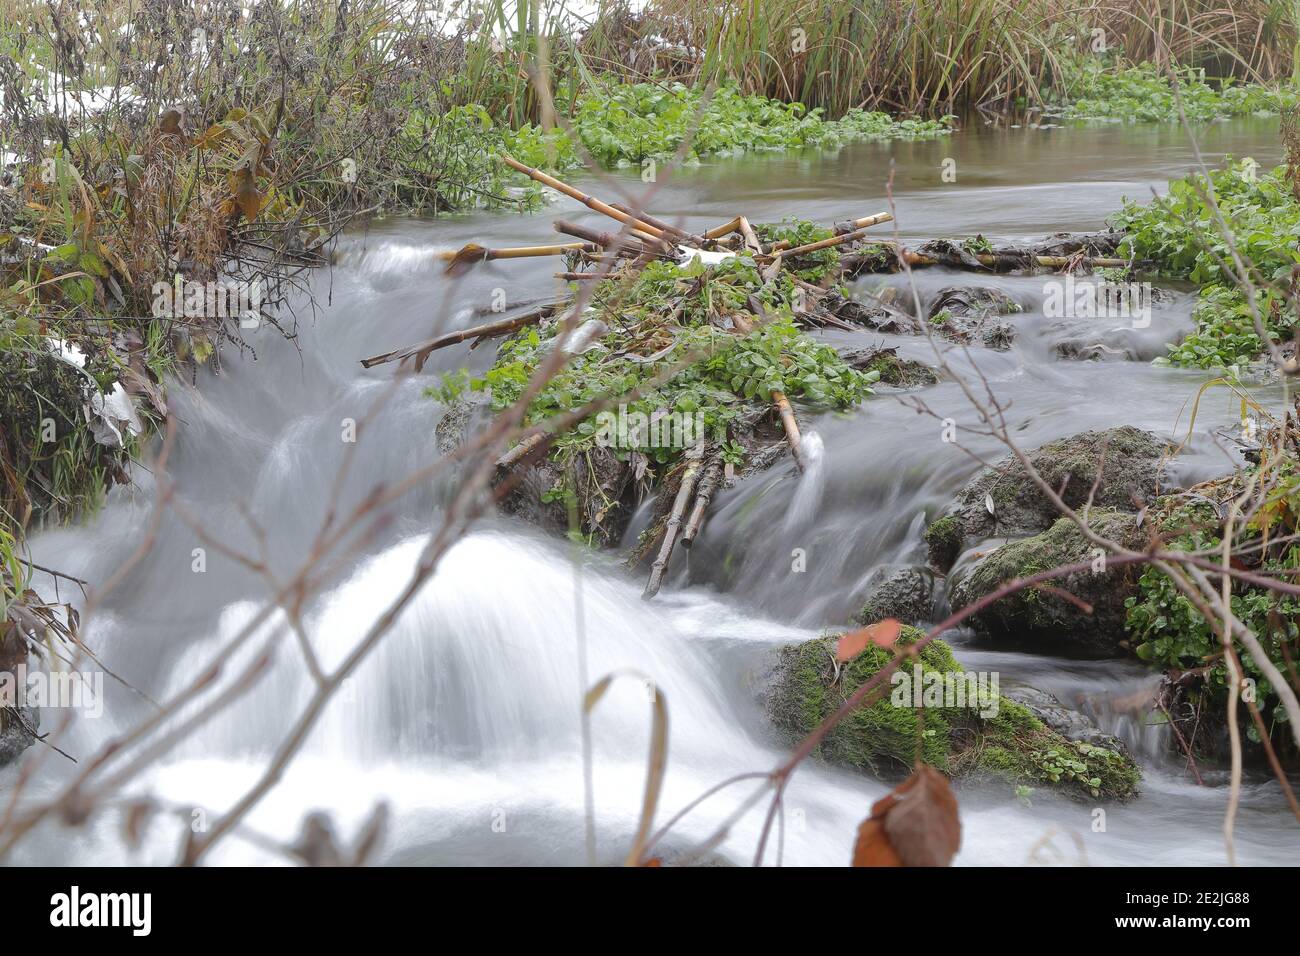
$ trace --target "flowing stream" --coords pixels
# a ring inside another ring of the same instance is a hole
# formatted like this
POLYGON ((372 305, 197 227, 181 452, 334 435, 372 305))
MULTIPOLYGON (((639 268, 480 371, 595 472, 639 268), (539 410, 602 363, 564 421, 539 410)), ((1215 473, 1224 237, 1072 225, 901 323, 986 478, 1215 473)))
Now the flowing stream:
MULTIPOLYGON (((648 604, 612 554, 587 555, 508 516, 485 520, 444 558, 436 575, 329 709, 280 784, 248 817, 250 831, 289 841, 310 809, 323 810, 350 840, 379 799, 393 811, 382 861, 426 864, 576 864, 585 862, 578 641, 586 640, 590 680, 620 668, 644 673, 665 694, 670 715, 669 765, 658 821, 731 774, 772 768, 790 748, 771 731, 757 696, 772 650, 848 620, 882 567, 923 562, 922 529, 978 467, 940 436, 940 423, 881 393, 852 415, 803 416, 818 451, 811 471, 797 480, 789 460, 720 494, 696 549, 677 555, 661 596, 648 604), (793 549, 806 553, 806 571, 792 572, 793 549)), ((229 544, 259 553, 283 576, 310 550, 345 455, 344 419, 363 421, 340 507, 436 458, 437 403, 421 394, 433 375, 466 362, 480 370, 492 362, 492 347, 435 352, 423 376, 403 382, 374 421, 367 414, 390 385, 392 366, 363 371, 357 359, 426 338, 443 318, 467 326, 499 287, 511 302, 559 291, 555 259, 486 264, 457 285, 446 281, 430 252, 472 241, 491 246, 550 241, 553 218, 591 219, 586 210, 565 199, 532 217, 482 213, 429 221, 387 221, 341 241, 337 268, 313 279, 318 311, 303 316, 294 343, 267 329, 252 336, 257 360, 226 352, 221 373, 170 386, 169 399, 181 423, 170 469, 184 511, 229 544)), ((904 240, 976 234, 1010 240, 1098 228, 1124 196, 1146 199, 1194 162, 1185 136, 1177 127, 998 128, 976 125, 948 140, 716 160, 664 183, 650 204, 657 216, 701 228, 743 212, 754 222, 794 215, 829 222, 883 210, 891 157, 899 227, 904 240), (941 181, 944 158, 956 159, 957 182, 941 181)), ((1224 863, 1225 774, 1210 769, 1200 787, 1130 702, 1155 677, 1130 660, 1088 661, 994 649, 953 637, 964 665, 1051 692, 1124 739, 1143 762, 1142 796, 1107 810, 1105 832, 1093 832, 1093 807, 1037 790, 1024 802, 1008 786, 958 785, 964 832, 959 864, 1036 862, 1188 865, 1224 863)), ((1043 278, 986 277, 922 269, 916 279, 922 299, 948 284, 996 284, 1025 307, 1011 351, 972 350, 973 361, 1005 403, 1021 446, 1124 423, 1179 437, 1203 374, 1150 366, 1163 342, 1190 325, 1190 291, 1157 304, 1150 328, 1104 330, 1130 360, 1060 360, 1055 346, 1082 331, 1043 316, 1043 278)), ((254 614, 268 591, 265 581, 208 547, 203 573, 192 571, 198 536, 168 513, 147 556, 89 624, 88 641, 112 669, 158 700, 185 685, 254 614)), ((270 677, 146 773, 134 787, 178 807, 220 812, 252 784, 310 695, 312 682, 291 636, 283 638, 270 677)), ((408 578, 449 486, 434 480, 399 501, 386 528, 306 610, 307 630, 326 666, 339 662, 408 578)), ((637 823, 647 762, 650 710, 643 684, 618 681, 593 715, 597 860, 620 861, 637 823)), ((891 784, 809 762, 796 774, 785 802, 784 864, 847 864, 856 825, 891 784)), ((101 583, 144 540, 155 497, 151 475, 136 467, 136 487, 118 490, 90 525, 45 532, 32 541, 35 561, 101 583)), ((49 863, 173 863, 185 822, 156 822, 139 850, 124 849, 121 814, 108 811, 79 829, 46 826, 22 844, 18 860, 49 863)), ((1250 773, 1236 827, 1241 863, 1294 863, 1300 838, 1275 781, 1250 773)), ((1215 430, 1238 426, 1239 409, 1211 392, 1174 476, 1185 483, 1227 472, 1234 458, 1215 430)), ((1245 120, 1211 126, 1200 142, 1208 164, 1252 154, 1262 165, 1278 161, 1277 120, 1245 120)), ((146 703, 110 681, 105 716, 77 721, 63 748, 82 758, 150 712, 146 703)), ((723 791, 684 820, 660 849, 671 856, 711 834, 752 790, 752 781, 723 791)), ((747 864, 756 845, 765 803, 738 821, 712 857, 747 864)), ((921 393, 936 414, 970 425, 974 415, 954 384, 921 393)), ((933 360, 925 340, 835 331, 830 341, 897 344, 905 357, 933 360)), ((218 863, 277 862, 254 841, 230 838, 209 859, 218 863)), ((51 759, 29 795, 51 792, 72 768, 51 759)), ((999 449, 965 433, 962 443, 988 457, 999 449)), ((1259 390, 1267 406, 1281 407, 1281 387, 1259 390)), ((0 798, 14 785, 14 768, 0 774, 0 798)))

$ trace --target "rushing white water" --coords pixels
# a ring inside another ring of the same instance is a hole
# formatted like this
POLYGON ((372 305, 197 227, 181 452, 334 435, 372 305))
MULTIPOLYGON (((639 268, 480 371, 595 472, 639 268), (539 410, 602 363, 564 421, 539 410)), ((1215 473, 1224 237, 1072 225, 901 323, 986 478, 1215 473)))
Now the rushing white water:
MULTIPOLYGON (((382 800, 392 813, 382 860, 401 863, 580 864, 586 860, 581 725, 583 688, 609 672, 643 674, 618 680, 592 714, 594 815, 599 863, 620 861, 637 824, 645 781, 652 715, 646 680, 666 699, 670 723, 668 768, 658 822, 731 775, 773 768, 790 753, 764 716, 759 694, 775 649, 846 621, 879 567, 917 561, 925 514, 943 506, 976 465, 939 441, 916 411, 882 396, 854 415, 809 417, 804 437, 809 469, 798 477, 788 461, 721 494, 695 548, 675 556, 664 591, 651 603, 611 555, 592 555, 504 516, 482 523, 445 555, 434 576, 326 710, 300 756, 248 818, 248 833, 291 842, 308 811, 323 810, 346 842, 382 800), (793 570, 793 550, 805 553, 806 570, 793 570)), ((514 298, 548 294, 552 263, 488 265, 451 287, 432 263, 431 249, 547 233, 546 221, 487 215, 432 223, 404 223, 342 243, 333 275, 319 280, 321 314, 303 325, 297 347, 270 334, 256 340, 257 362, 228 357, 225 374, 171 389, 181 428, 171 470, 184 506, 231 545, 259 552, 282 580, 305 555, 328 508, 340 464, 352 456, 341 508, 437 459, 428 375, 467 362, 482 370, 492 350, 435 352, 426 376, 390 386, 391 369, 361 370, 356 359, 427 337, 441 315, 460 325, 500 287, 514 298), (355 447, 342 440, 348 419, 361 423, 355 447)), ((1105 832, 1094 831, 1093 807, 1037 792, 1023 802, 1005 785, 960 785, 964 863, 1222 863, 1223 776, 1210 771, 1199 788, 1168 753, 1167 741, 1125 703, 1153 677, 1133 661, 1075 661, 967 645, 957 641, 965 665, 1054 693, 1123 738, 1144 762, 1143 796, 1107 810, 1105 832)), ((210 820, 253 785, 313 693, 312 677, 282 617, 275 615, 222 668, 226 688, 268 642, 276 649, 270 674, 131 785, 176 809, 176 818, 155 822, 138 852, 124 848, 119 813, 101 812, 80 830, 46 825, 18 848, 21 862, 172 862, 197 809, 210 820)), ((1035 139, 1032 158, 981 139, 893 146, 919 170, 952 147, 961 153, 964 189, 940 195, 903 175, 897 191, 901 223, 914 234, 1003 229, 1008 237, 1090 226, 1119 199, 1177 171, 1185 153, 1152 167, 1148 142, 1122 130, 1035 139), (1107 137, 1106 169, 1132 182, 1088 182, 1066 195, 1051 176, 1098 136, 1107 137), (982 149, 1016 170, 978 166, 982 149)), ((196 534, 169 515, 141 564, 90 625, 87 639, 115 670, 159 700, 187 686, 260 611, 267 582, 208 548, 203 573, 191 571, 196 534)), ((990 278, 1024 305, 1021 342, 1009 353, 978 352, 975 362, 1010 408, 1024 445, 1122 421, 1171 434, 1180 409, 1203 377, 1133 362, 1058 362, 1052 349, 1067 334, 1041 316, 1042 280, 990 278)), ((780 219, 797 195, 802 214, 841 219, 845 207, 880 206, 883 147, 857 146, 834 158, 772 157, 705 169, 664 189, 658 214, 723 219, 743 195, 750 218, 780 219)), ((305 631, 325 668, 342 662, 408 580, 450 485, 440 475, 392 507, 387 525, 305 610, 305 631)), ((784 803, 783 863, 846 864, 857 824, 890 783, 810 763, 796 773, 784 803)), ((119 489, 91 526, 47 532, 35 541, 35 560, 99 582, 141 542, 154 495, 150 475, 137 468, 137 489, 119 489)), ((1276 783, 1251 776, 1238 823, 1238 857, 1245 863, 1291 862, 1300 848, 1276 783)), ((65 747, 84 757, 150 712, 135 695, 111 685, 106 716, 77 723, 65 747)), ((660 849, 671 858, 713 833, 757 786, 747 780, 710 799, 676 827, 660 849)), ((1207 401, 1181 468, 1189 479, 1225 470, 1228 459, 1206 435, 1233 420, 1234 410, 1207 401)), ((733 825, 715 855, 740 864, 752 860, 766 807, 763 802, 733 825)), ((1161 307, 1148 337, 1128 343, 1141 358, 1189 320, 1185 295, 1161 307)), ((972 415, 953 384, 926 389, 927 403, 965 428, 972 415)), ((281 862, 253 839, 222 842, 211 862, 281 862)), ((50 763, 29 796, 53 792, 71 768, 50 763)), ((922 297, 961 279, 935 270, 920 277, 922 297)), ((924 342, 898 339, 902 353, 926 359, 924 342)), ((0 798, 13 786, 13 769, 0 772, 0 798)))

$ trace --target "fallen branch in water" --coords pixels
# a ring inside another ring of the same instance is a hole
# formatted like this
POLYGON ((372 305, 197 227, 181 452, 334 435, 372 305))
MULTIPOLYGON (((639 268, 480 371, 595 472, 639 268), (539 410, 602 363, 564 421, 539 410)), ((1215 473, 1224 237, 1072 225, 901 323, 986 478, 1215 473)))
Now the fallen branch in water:
POLYGON ((747 218, 742 215, 739 219, 738 231, 743 238, 746 246, 752 252, 756 254, 762 254, 762 247, 761 243, 747 218))
POLYGON ((572 243, 519 247, 487 248, 470 242, 458 250, 438 253, 438 258, 447 262, 446 273, 453 276, 462 275, 468 268, 481 262, 505 259, 545 257, 573 252, 589 251, 594 252, 599 250, 589 247, 591 243, 572 243))
POLYGON ((658 593, 680 529, 683 515, 692 495, 699 472, 700 463, 703 453, 703 447, 698 445, 687 454, 688 462, 682 476, 675 500, 664 529, 664 535, 659 552, 652 566, 648 581, 642 596, 643 600, 650 600, 658 593))
POLYGON ((688 244, 696 246, 706 245, 708 241, 703 237, 689 233, 649 214, 643 210, 639 212, 621 203, 611 203, 612 207, 659 229, 663 232, 665 238, 679 244, 688 244))
POLYGON ((639 234, 637 230, 630 230, 631 241, 625 237, 597 230, 565 220, 558 220, 552 224, 555 231, 582 239, 587 244, 598 248, 581 250, 591 252, 613 249, 617 249, 617 255, 627 258, 634 258, 642 256, 670 256, 671 247, 647 234, 639 234))
POLYGON ((683 548, 690 549, 703 525, 708 507, 722 476, 722 462, 720 457, 715 457, 706 468, 697 493, 691 516, 682 535, 681 543, 683 548))
POLYGON ((662 241, 666 239, 663 230, 618 209, 613 206, 587 194, 548 174, 519 162, 511 157, 503 154, 500 159, 510 167, 528 176, 537 182, 557 190, 582 203, 593 210, 631 227, 647 233, 662 241))
POLYGON ((702 236, 708 240, 716 240, 728 235, 739 230, 743 217, 736 217, 719 226, 706 231, 702 236))
MULTIPOLYGON (((1062 268, 1082 266, 1090 268, 1120 268, 1127 267, 1132 264, 1125 259, 1105 257, 1045 256, 1033 256, 1028 259, 1036 265, 1048 268, 1062 268)), ((1024 263, 1024 257, 1013 255, 978 254, 973 257, 982 265, 994 268, 1000 267, 1014 268, 1024 263)), ((943 264, 958 265, 927 255, 914 253, 903 248, 902 254, 907 257, 908 264, 914 266, 927 266, 943 264)))
POLYGON ((554 436, 548 433, 537 433, 521 441, 498 458, 496 464, 497 469, 505 469, 509 468, 552 440, 554 436))
POLYGON ((829 238, 790 248, 788 241, 783 240, 772 246, 772 252, 783 252, 787 259, 862 239, 866 237, 866 229, 871 226, 892 220, 892 215, 886 211, 843 224, 852 228, 829 238))
POLYGON ((436 350, 473 339, 481 339, 498 337, 536 323, 552 315, 569 300, 565 299, 542 306, 518 316, 443 334, 425 342, 360 360, 363 367, 368 368, 381 364, 415 358, 415 372, 420 372, 431 353, 436 350))

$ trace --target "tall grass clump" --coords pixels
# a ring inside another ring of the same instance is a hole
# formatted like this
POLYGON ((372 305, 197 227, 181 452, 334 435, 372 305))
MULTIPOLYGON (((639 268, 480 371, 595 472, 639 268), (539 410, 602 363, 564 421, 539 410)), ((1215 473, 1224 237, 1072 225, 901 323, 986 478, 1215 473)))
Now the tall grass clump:
POLYGON ((858 106, 933 115, 972 106, 1046 101, 1045 92, 1063 78, 1074 56, 1107 51, 1126 63, 1150 62, 1206 68, 1213 77, 1234 76, 1254 82, 1273 82, 1290 77, 1295 64, 1295 12, 1291 0, 1254 0, 1221 4, 1151 0, 1135 6, 1080 0, 945 0, 924 4, 893 0, 861 0, 816 4, 790 0, 741 0, 725 4, 701 0, 654 0, 642 14, 618 6, 586 36, 584 51, 609 68, 675 75, 687 82, 732 81, 743 91, 824 108, 832 117, 858 106))

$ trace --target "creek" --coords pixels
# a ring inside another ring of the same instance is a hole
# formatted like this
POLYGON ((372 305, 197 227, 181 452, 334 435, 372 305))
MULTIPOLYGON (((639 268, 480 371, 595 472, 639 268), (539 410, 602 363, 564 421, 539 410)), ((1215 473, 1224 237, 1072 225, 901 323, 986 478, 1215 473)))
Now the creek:
MULTIPOLYGON (((291 841, 309 809, 323 809, 349 840, 379 799, 393 812, 381 862, 420 864, 580 864, 585 860, 578 634, 586 636, 590 679, 627 667, 649 676, 666 697, 670 718, 669 762, 658 822, 730 774, 772 768, 790 750, 766 720, 757 692, 773 650, 847 621, 882 567, 925 563, 921 531, 980 466, 940 436, 941 424, 881 392, 852 414, 800 415, 817 448, 810 471, 797 479, 790 460, 719 493, 698 546, 676 556, 661 595, 648 603, 613 554, 586 554, 509 516, 485 520, 449 552, 429 584, 333 703, 280 784, 247 819, 252 831, 291 841), (792 570, 793 550, 803 549, 806 570, 792 570)), ((436 248, 547 243, 554 218, 590 221, 593 214, 565 198, 532 216, 492 213, 382 222, 340 240, 337 267, 312 278, 317 310, 303 314, 293 343, 266 329, 251 336, 257 359, 226 351, 221 373, 170 385, 169 400, 181 424, 169 470, 186 511, 233 546, 264 552, 277 573, 289 573, 308 550, 334 493, 344 419, 361 420, 391 380, 392 366, 363 370, 357 359, 429 337, 440 320, 467 326, 499 287, 512 302, 560 291, 555 259, 490 263, 451 284, 431 255, 436 248), (243 514, 266 531, 261 546, 243 514)), ((981 234, 995 242, 1098 229, 1123 197, 1148 198, 1194 164, 1185 134, 1175 126, 985 127, 977 123, 948 139, 712 160, 661 185, 649 206, 658 217, 699 229, 744 213, 755 223, 795 215, 828 223, 883 210, 890 160, 902 239, 981 234), (956 183, 942 181, 944 159, 956 160, 956 183)), ((1076 660, 995 648, 957 633, 952 642, 964 666, 1053 693, 1126 741, 1144 768, 1141 797, 1106 809, 1106 832, 1093 832, 1093 807, 1037 789, 1023 802, 1009 785, 957 785, 964 832, 958 863, 1222 864, 1226 774, 1209 768, 1200 787, 1131 700, 1157 677, 1133 660, 1076 660)), ((1089 429, 1129 424, 1181 439, 1202 373, 1151 366, 1166 341, 1191 326, 1192 289, 1155 303, 1150 327, 1104 329, 1119 353, 1106 362, 1061 359, 1056 346, 1107 319, 1063 322, 1044 316, 1044 277, 981 276, 931 268, 915 273, 922 301, 947 285, 994 284, 1021 304, 1018 341, 1006 352, 977 348, 953 361, 989 380, 1024 448, 1089 429)), ((159 700, 180 687, 248 620, 267 593, 266 582, 209 547, 203 573, 192 572, 195 532, 168 513, 148 554, 89 624, 87 640, 109 666, 159 700)), ((307 700, 313 684, 291 637, 281 640, 272 674, 235 706, 167 756, 136 784, 171 805, 221 810, 250 786, 307 700)), ((395 504, 388 526, 306 610, 307 628, 325 665, 338 663, 406 580, 449 488, 432 481, 395 504)), ((650 714, 643 685, 617 682, 592 717, 597 860, 620 861, 637 824, 647 760, 650 714)), ((341 507, 437 458, 438 405, 422 394, 434 375, 465 363, 480 371, 492 362, 492 346, 436 351, 422 376, 404 381, 379 417, 362 425, 341 507)), ((784 864, 845 865, 857 825, 891 783, 809 762, 796 773, 785 801, 784 864)), ((156 490, 146 468, 134 468, 135 487, 115 489, 102 513, 87 525, 44 532, 32 540, 33 560, 102 583, 145 536, 156 490)), ((174 863, 183 823, 155 823, 138 851, 123 848, 120 814, 105 812, 80 829, 45 826, 20 845, 17 862, 174 863)), ((1243 864, 1294 863, 1300 840, 1276 781, 1249 773, 1237 822, 1237 854, 1243 864)), ((1239 426, 1239 408, 1213 391, 1171 476, 1184 484, 1228 472, 1235 460, 1217 430, 1239 426)), ((1267 167, 1280 159, 1276 119, 1218 123, 1201 133, 1206 163, 1250 155, 1267 167)), ((149 714, 148 704, 110 681, 105 715, 77 722, 63 748, 83 757, 149 714)), ((707 836, 749 792, 750 782, 722 792, 685 819, 661 848, 668 856, 707 836)), ((970 433, 975 414, 952 382, 919 393, 939 416, 954 419, 964 447, 986 458, 1001 457, 997 445, 970 433)), ((739 864, 752 859, 764 811, 756 809, 735 825, 715 856, 739 864)), ((834 344, 897 344, 903 357, 934 360, 925 339, 830 331, 834 344)), ((276 862, 279 858, 236 836, 217 847, 212 863, 276 862)), ((29 796, 52 792, 72 767, 51 759, 29 796)), ((1272 411, 1282 406, 1281 386, 1260 388, 1255 396, 1272 411)), ((16 768, 0 772, 0 795, 12 786, 16 768)), ((859 291, 903 278, 867 277, 859 291)), ((593 178, 584 185, 608 199, 609 186, 593 178)), ((635 171, 612 174, 640 189, 635 171)))

